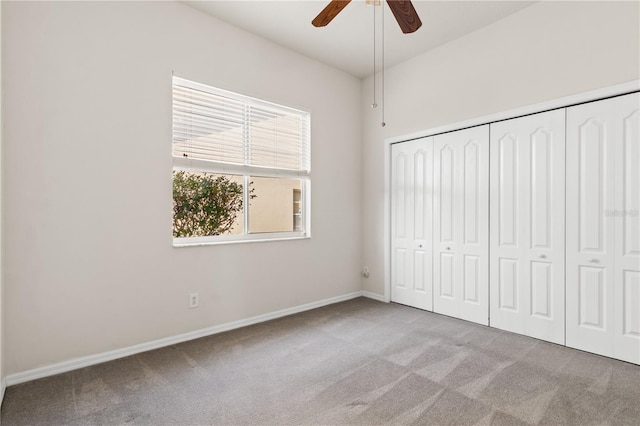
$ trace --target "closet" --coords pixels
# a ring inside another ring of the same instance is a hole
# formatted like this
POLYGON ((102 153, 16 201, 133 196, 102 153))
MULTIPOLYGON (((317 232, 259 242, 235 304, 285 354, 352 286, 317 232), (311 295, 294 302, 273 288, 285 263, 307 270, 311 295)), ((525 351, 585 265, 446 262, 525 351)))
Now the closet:
POLYGON ((391 300, 416 307, 583 350, 640 364, 640 96, 638 92, 452 131, 391 145, 391 300))

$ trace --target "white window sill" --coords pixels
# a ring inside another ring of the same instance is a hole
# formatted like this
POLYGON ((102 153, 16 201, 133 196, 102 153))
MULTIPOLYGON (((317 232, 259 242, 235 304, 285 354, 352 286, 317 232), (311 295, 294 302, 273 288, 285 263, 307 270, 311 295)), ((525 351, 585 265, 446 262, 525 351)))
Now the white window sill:
POLYGON ((259 238, 243 239, 207 241, 201 241, 181 242, 179 238, 174 238, 173 243, 174 248, 190 247, 223 245, 245 243, 270 242, 280 241, 301 240, 306 240, 311 239, 311 236, 301 236, 279 237, 268 236, 270 237, 259 238))

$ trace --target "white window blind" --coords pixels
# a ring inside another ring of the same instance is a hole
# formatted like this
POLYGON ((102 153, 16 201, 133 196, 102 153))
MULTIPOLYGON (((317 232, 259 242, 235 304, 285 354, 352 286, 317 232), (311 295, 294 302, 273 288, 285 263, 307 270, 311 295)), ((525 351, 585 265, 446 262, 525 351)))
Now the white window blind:
POLYGON ((173 82, 173 157, 185 158, 232 164, 305 172, 310 172, 310 113, 277 105, 174 77, 173 82))

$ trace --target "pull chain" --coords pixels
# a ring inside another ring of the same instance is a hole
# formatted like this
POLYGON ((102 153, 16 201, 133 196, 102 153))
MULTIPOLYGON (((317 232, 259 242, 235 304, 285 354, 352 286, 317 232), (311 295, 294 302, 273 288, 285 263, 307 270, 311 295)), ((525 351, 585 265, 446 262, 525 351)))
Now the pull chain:
POLYGON ((382 127, 386 127, 385 118, 385 89, 384 85, 385 81, 385 60, 384 53, 385 49, 384 24, 384 5, 382 5, 382 13, 381 11, 382 19, 381 29, 382 37, 381 62, 382 62, 381 81, 381 92, 382 124, 381 122, 382 127))
POLYGON ((373 5, 373 102, 371 105, 372 109, 377 107, 376 98, 376 7, 377 6, 373 5))

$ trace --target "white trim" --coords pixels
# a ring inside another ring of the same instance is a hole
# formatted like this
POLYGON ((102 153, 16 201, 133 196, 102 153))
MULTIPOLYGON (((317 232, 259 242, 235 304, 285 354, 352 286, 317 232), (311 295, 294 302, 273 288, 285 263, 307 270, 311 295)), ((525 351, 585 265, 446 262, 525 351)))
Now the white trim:
POLYGON ((7 383, 6 379, 2 379, 0 382, 0 406, 1 406, 4 400, 5 393, 6 391, 7 383))
POLYGON ((292 232, 268 233, 244 234, 194 237, 173 237, 173 247, 177 248, 182 247, 190 247, 241 243, 282 241, 311 239, 308 235, 303 232, 292 232))
POLYGON ((390 248, 391 240, 391 192, 390 184, 391 174, 390 170, 391 162, 391 144, 405 142, 457 130, 496 122, 555 109, 564 108, 579 104, 640 91, 640 80, 633 80, 627 82, 565 97, 506 111, 470 119, 404 135, 384 139, 384 253, 384 297, 386 302, 390 302, 391 282, 390 248))
POLYGON ((311 238, 311 180, 307 179, 302 181, 302 185, 303 184, 301 197, 302 205, 302 224, 303 228, 302 231, 307 238, 311 238))
POLYGON ((244 175, 262 177, 301 179, 310 179, 311 171, 303 170, 295 170, 253 166, 233 163, 226 163, 208 160, 193 158, 173 157, 173 167, 178 170, 198 172, 206 172, 222 174, 244 175))
POLYGON ((385 298, 385 297, 386 296, 375 293, 374 293, 367 291, 362 291, 362 296, 367 298, 382 302, 388 302, 385 298))
POLYGON ((387 143, 385 139, 384 150, 384 207, 383 217, 384 223, 384 274, 384 301, 388 303, 391 301, 391 240, 391 169, 391 143, 387 143))
POLYGON ((50 376, 90 366, 152 350, 219 333, 259 323, 294 314, 363 296, 373 298, 377 296, 372 293, 357 291, 351 293, 276 311, 202 329, 131 346, 101 353, 82 357, 9 375, 4 380, 2 390, 6 386, 10 386, 50 376))
POLYGON ((540 103, 506 111, 492 114, 442 126, 409 134, 385 139, 385 144, 397 143, 430 136, 447 132, 509 119, 555 109, 568 107, 573 105, 625 94, 640 90, 640 80, 634 80, 620 84, 553 100, 540 103))

